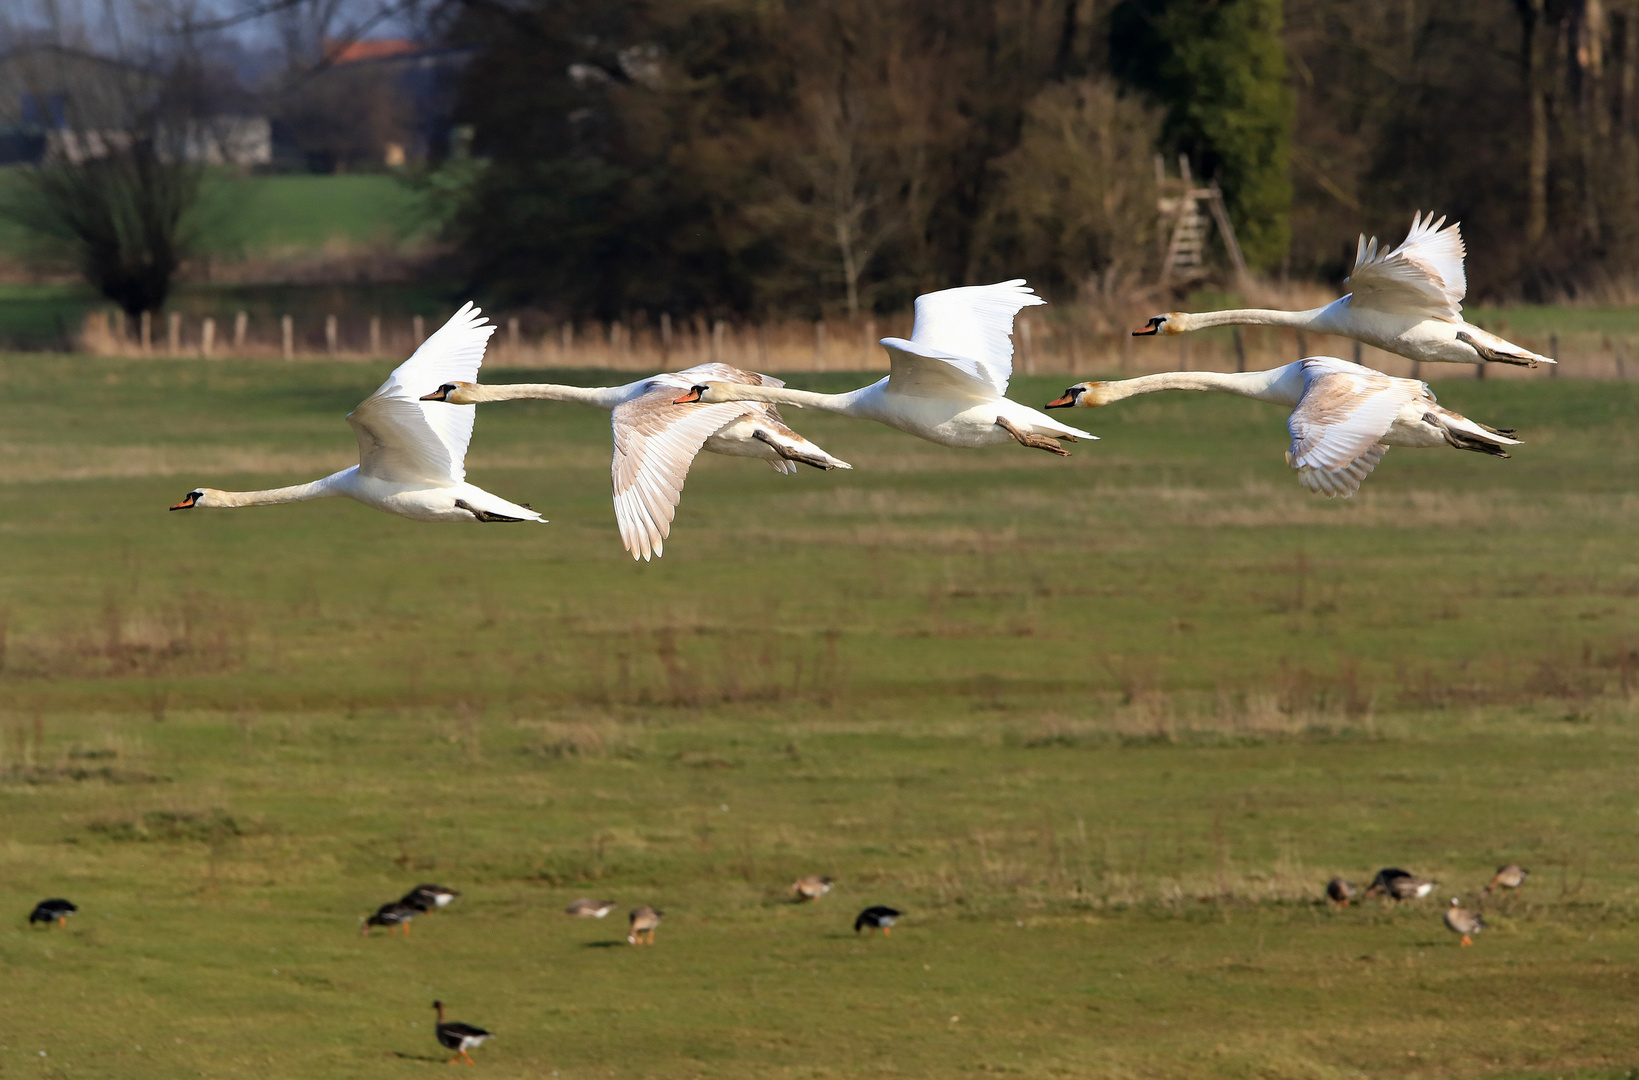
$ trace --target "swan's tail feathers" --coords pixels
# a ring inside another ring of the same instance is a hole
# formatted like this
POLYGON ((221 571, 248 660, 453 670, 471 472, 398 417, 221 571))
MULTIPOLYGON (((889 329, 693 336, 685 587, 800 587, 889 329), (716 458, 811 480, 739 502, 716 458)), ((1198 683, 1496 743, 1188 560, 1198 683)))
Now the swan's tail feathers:
POLYGON ((1504 458, 1511 457, 1504 447, 1520 445, 1522 441, 1514 437, 1515 429, 1498 429, 1479 423, 1452 411, 1437 407, 1425 415, 1425 420, 1437 426, 1448 443, 1458 449, 1484 453, 1504 458))
POLYGON ((782 459, 774 465, 783 472, 796 470, 779 468, 792 463, 802 463, 822 470, 841 469, 853 469, 852 465, 831 455, 820 447, 783 424, 763 423, 757 425, 752 437, 770 446, 782 459))
POLYGON ((1307 465, 1296 465, 1290 450, 1286 455, 1287 463, 1298 469, 1299 483, 1305 488, 1330 498, 1350 498, 1357 492, 1361 484, 1383 458, 1389 448, 1386 444, 1378 443, 1358 458, 1339 469, 1333 470, 1307 465))
POLYGON ((1470 346, 1483 361, 1533 367, 1544 363, 1557 366, 1557 360, 1534 352, 1500 337, 1474 327, 1468 327, 1456 333, 1456 339, 1470 346))

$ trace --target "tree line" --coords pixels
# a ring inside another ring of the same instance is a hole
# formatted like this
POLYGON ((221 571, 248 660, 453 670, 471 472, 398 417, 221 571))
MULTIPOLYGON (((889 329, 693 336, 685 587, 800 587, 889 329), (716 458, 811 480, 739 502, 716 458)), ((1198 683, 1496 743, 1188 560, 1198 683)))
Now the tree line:
POLYGON ((823 4, 738 0, 460 0, 447 33, 480 50, 462 85, 461 111, 487 164, 455 220, 472 279, 512 300, 614 317, 634 309, 794 315, 900 307, 921 290, 1022 274, 1063 299, 1155 281, 1162 242, 1154 159, 1187 155, 1197 175, 1219 182, 1249 264, 1264 275, 1341 281, 1360 231, 1401 234, 1415 209, 1435 209, 1464 221, 1475 294, 1521 299, 1584 294, 1629 280, 1639 267, 1639 1, 1625 0, 836 0, 823 4))
MULTIPOLYGON (((353 0, 358 28, 410 11, 423 36, 467 55, 454 90, 457 159, 421 178, 459 257, 439 270, 491 299, 570 316, 615 320, 645 312, 767 319, 902 309, 919 291, 1023 275, 1054 299, 1109 300, 1155 286, 1169 225, 1158 210, 1158 161, 1218 184, 1250 268, 1264 277, 1342 282, 1361 230, 1396 239, 1416 209, 1433 209, 1464 221, 1472 294, 1500 300, 1631 295, 1639 269, 1639 0, 826 0, 353 0)), ((140 132, 96 162, 42 165, 13 215, 78 247, 88 276, 133 312, 162 303, 171 270, 186 259, 187 203, 198 177, 156 146, 164 115, 209 96, 210 58, 194 17, 150 53, 175 58, 140 132)), ((290 57, 323 57, 350 0, 224 0, 224 10, 275 20, 290 57)), ((314 110, 341 124, 350 102, 315 98, 314 110)))

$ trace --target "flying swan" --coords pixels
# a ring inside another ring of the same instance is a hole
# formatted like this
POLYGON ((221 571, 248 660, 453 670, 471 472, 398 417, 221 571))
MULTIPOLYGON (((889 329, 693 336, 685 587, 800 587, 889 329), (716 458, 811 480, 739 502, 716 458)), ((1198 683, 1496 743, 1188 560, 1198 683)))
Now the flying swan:
POLYGON ((690 466, 698 451, 765 460, 781 473, 794 473, 798 462, 822 469, 852 469, 850 464, 832 456, 784 424, 774 405, 747 401, 691 409, 674 403, 677 393, 703 381, 783 387, 782 381, 715 362, 614 387, 582 387, 554 384, 481 385, 469 382, 448 382, 421 400, 461 404, 530 399, 577 402, 611 410, 614 448, 612 464, 613 499, 621 541, 634 560, 660 558, 690 466))
POLYGON ((774 387, 706 381, 675 400, 678 404, 759 401, 813 408, 876 421, 947 447, 974 447, 1011 442, 1068 456, 1058 440, 1097 437, 1004 397, 1012 371, 1012 330, 1014 317, 1021 308, 1045 303, 1019 279, 996 284, 948 289, 917 297, 912 339, 882 338, 891 363, 889 376, 873 384, 844 394, 824 394, 774 387))
POLYGON ((1256 308, 1197 313, 1172 312, 1152 317, 1134 336, 1179 334, 1208 327, 1241 324, 1273 325, 1351 338, 1419 362, 1479 364, 1490 362, 1530 366, 1555 361, 1465 322, 1460 309, 1466 291, 1465 248, 1457 222, 1442 230, 1445 218, 1416 215, 1406 239, 1397 249, 1379 251, 1377 238, 1359 237, 1356 262, 1350 277, 1351 293, 1321 308, 1295 312, 1256 308))
POLYGON ((530 507, 512 503, 465 481, 464 459, 472 434, 476 409, 423 404, 417 397, 428 388, 450 380, 474 380, 493 330, 470 301, 390 375, 385 383, 346 417, 359 443, 359 464, 308 484, 258 491, 234 492, 198 487, 169 509, 226 508, 286 503, 328 497, 348 497, 379 510, 423 521, 491 522, 546 521, 530 507))
POLYGON ((1097 407, 1140 394, 1176 389, 1225 392, 1293 407, 1287 422, 1292 441, 1286 457, 1304 487, 1330 497, 1351 497, 1391 446, 1422 447, 1448 446, 1508 458, 1504 447, 1520 445, 1512 430, 1487 427, 1440 406, 1426 384, 1416 380, 1394 377, 1335 357, 1316 356, 1272 370, 1245 373, 1169 372, 1114 382, 1084 382, 1069 387, 1063 396, 1047 404, 1046 408, 1097 407))

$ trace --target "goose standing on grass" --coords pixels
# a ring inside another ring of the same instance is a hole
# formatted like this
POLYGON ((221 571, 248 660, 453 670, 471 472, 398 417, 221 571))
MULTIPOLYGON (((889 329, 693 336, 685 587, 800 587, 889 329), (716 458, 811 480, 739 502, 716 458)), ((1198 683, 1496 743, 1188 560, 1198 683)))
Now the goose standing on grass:
POLYGON ((1328 899, 1342 907, 1347 907, 1355 896, 1356 889, 1353 883, 1339 877, 1330 880, 1325 888, 1328 899))
POLYGON ((31 912, 28 921, 31 927, 37 923, 51 924, 55 923, 60 927, 65 926, 67 917, 78 912, 77 905, 64 898, 48 898, 38 903, 31 912))
POLYGON ((454 1064, 463 1059, 470 1066, 475 1064, 468 1052, 493 1036, 491 1032, 465 1023, 445 1020, 444 1006, 441 1000, 433 1002, 437 1017, 435 1032, 437 1039, 445 1048, 455 1051, 457 1056, 451 1058, 449 1064, 454 1064))
POLYGON ((917 297, 912 339, 884 338, 880 341, 890 356, 890 375, 874 384, 843 394, 826 394, 764 386, 749 386, 706 380, 675 400, 678 404, 758 401, 812 408, 876 421, 940 445, 963 448, 1013 442, 1068 457, 1059 439, 1097 438, 1005 397, 1012 370, 1012 331, 1015 314, 1022 308, 1045 303, 1019 279, 996 284, 949 289, 917 297))
POLYGON ((854 924, 856 934, 863 928, 869 928, 873 937, 876 929, 881 929, 885 937, 891 936, 891 929, 903 912, 884 905, 873 905, 860 912, 854 924))
POLYGON ((413 907, 422 912, 430 913, 446 907, 462 894, 458 891, 435 884, 421 884, 409 892, 398 902, 402 905, 413 907))
POLYGON ((617 906, 614 900, 596 901, 586 898, 582 898, 574 901, 565 908, 565 914, 578 917, 591 918, 604 918, 617 906))
POLYGON ((628 943, 634 945, 646 943, 652 946, 656 930, 664 913, 646 906, 633 910, 629 915, 629 927, 628 943), (644 933, 648 935, 645 943, 644 933))
POLYGON ((1367 890, 1366 895, 1381 895, 1397 900, 1419 899, 1427 896, 1432 890, 1436 882, 1418 878, 1405 870, 1391 867, 1380 870, 1367 890))
POLYGON ((1271 325, 1350 338, 1419 362, 1479 364, 1490 362, 1528 366, 1557 362, 1465 322, 1460 305, 1466 293, 1465 250, 1458 223, 1442 229, 1445 218, 1436 219, 1415 214, 1409 234, 1398 248, 1380 250, 1377 240, 1360 235, 1355 266, 1348 281, 1352 293, 1319 308, 1296 312, 1254 308, 1198 313, 1172 312, 1152 317, 1134 336, 1169 335, 1222 325, 1271 325))
POLYGON ((1505 447, 1521 444, 1511 429, 1493 429, 1440 406, 1425 382, 1388 375, 1335 357, 1316 356, 1275 369, 1247 373, 1169 372, 1113 382, 1084 382, 1069 387, 1063 396, 1048 403, 1046 408, 1097 407, 1137 395, 1166 390, 1221 391, 1294 408, 1287 421, 1292 442, 1286 454, 1288 464, 1298 471, 1301 486, 1329 497, 1352 497, 1391 446, 1422 447, 1446 446, 1507 458, 1505 447))
POLYGON ((443 381, 475 378, 488 340, 494 329, 469 302, 347 417, 359 444, 359 464, 310 483, 261 491, 235 492, 196 488, 170 510, 229 508, 287 503, 329 497, 347 497, 379 510, 423 521, 489 522, 544 521, 541 515, 529 507, 507 501, 465 481, 464 460, 473 429, 475 409, 425 405, 417 398, 443 381))
POLYGON ((796 880, 793 885, 793 890, 798 902, 811 901, 816 901, 829 892, 834 883, 832 877, 812 876, 806 876, 796 880))
POLYGON ((1460 946, 1466 947, 1472 945, 1472 937, 1488 927, 1480 914, 1461 908, 1459 898, 1453 898, 1444 914, 1444 924, 1453 932, 1461 935, 1460 946))
POLYGON ((853 468, 786 426, 774 405, 746 401, 696 410, 674 404, 679 392, 707 380, 736 384, 783 387, 782 381, 715 362, 614 387, 579 387, 555 384, 482 385, 469 382, 448 382, 421 399, 461 405, 525 399, 577 402, 611 410, 614 445, 612 468, 614 506, 622 542, 635 560, 661 556, 691 463, 700 451, 765 460, 781 473, 795 473, 797 462, 825 470, 853 468))
POLYGON ((1488 895, 1496 888, 1501 888, 1512 891, 1521 888, 1529 874, 1529 870, 1516 864, 1509 864, 1498 868, 1494 876, 1485 888, 1484 893, 1488 895))

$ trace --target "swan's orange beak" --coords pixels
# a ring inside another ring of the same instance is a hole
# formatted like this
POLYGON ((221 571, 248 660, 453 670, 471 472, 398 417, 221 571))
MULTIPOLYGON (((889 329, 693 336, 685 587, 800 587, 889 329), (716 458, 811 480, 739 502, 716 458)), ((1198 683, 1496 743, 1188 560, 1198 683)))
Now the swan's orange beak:
POLYGON ((688 392, 674 400, 673 404, 682 404, 700 402, 705 388, 701 386, 694 386, 688 392))
POLYGON ((183 500, 169 507, 170 511, 183 510, 193 508, 199 496, 197 492, 193 492, 188 494, 183 500))
POLYGON ((1157 316, 1149 319, 1145 327, 1139 329, 1132 332, 1132 336, 1152 336, 1158 334, 1161 326, 1165 321, 1165 317, 1161 316, 1157 316))
POLYGON ((1064 395, 1047 403, 1044 407, 1050 409, 1054 408, 1069 407, 1075 405, 1076 401, 1075 395, 1067 392, 1064 395))

